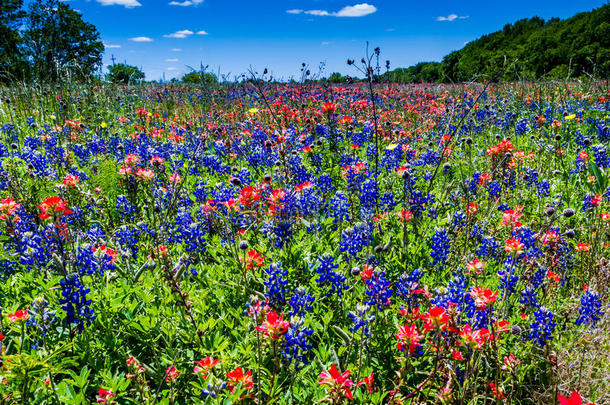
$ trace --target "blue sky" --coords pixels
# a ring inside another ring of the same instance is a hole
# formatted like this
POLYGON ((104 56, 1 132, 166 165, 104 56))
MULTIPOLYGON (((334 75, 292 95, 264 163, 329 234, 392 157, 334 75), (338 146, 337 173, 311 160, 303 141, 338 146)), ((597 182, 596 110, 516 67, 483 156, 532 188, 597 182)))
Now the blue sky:
POLYGON ((453 1, 363 0, 270 0, 266 1, 218 0, 67 0, 69 4, 83 14, 85 20, 96 25, 106 46, 104 65, 110 64, 112 55, 119 61, 142 67, 148 80, 178 77, 203 63, 214 73, 233 76, 247 72, 250 66, 259 71, 266 67, 278 78, 299 77, 301 63, 306 62, 315 74, 321 62, 325 63, 324 76, 336 71, 354 76, 357 72, 346 64, 346 58, 360 59, 364 54, 366 40, 373 47, 380 46, 382 60, 390 59, 392 68, 409 66, 420 61, 440 61, 444 55, 485 34, 501 29, 503 25, 526 17, 539 16, 546 19, 553 17, 564 18, 602 6, 604 0, 480 1, 459 2, 453 1))

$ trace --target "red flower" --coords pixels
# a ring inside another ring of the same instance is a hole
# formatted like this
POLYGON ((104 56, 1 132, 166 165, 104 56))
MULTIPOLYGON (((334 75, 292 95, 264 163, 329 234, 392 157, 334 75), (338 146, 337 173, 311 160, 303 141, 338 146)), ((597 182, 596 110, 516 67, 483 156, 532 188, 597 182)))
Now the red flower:
POLYGON ((200 373, 203 377, 205 380, 207 377, 207 375, 211 369, 215 367, 220 361, 219 359, 215 359, 212 357, 208 356, 204 359, 202 359, 196 362, 195 363, 194 372, 196 373, 200 373))
POLYGON ((1 199, 0 202, 0 220, 7 221, 8 217, 13 215, 16 210, 20 207, 20 204, 15 201, 11 198, 6 198, 8 199, 1 199))
POLYGON ((253 388, 253 380, 251 375, 253 371, 249 371, 244 374, 242 368, 238 366, 235 370, 226 374, 228 380, 228 388, 232 391, 234 391, 237 385, 242 384, 242 386, 249 390, 253 388))
POLYGON ((114 397, 115 395, 111 390, 107 390, 103 388, 100 388, 98 392, 97 398, 97 402, 100 403, 106 403, 110 397, 114 397))
POLYGON ((368 392, 371 393, 373 392, 374 375, 372 372, 369 376, 360 381, 356 384, 357 387, 365 385, 368 389, 368 392))
POLYGON ((167 381, 171 381, 172 383, 177 379, 179 375, 179 371, 175 369, 176 368, 172 365, 166 369, 165 379, 163 380, 167 381))
POLYGON ((245 260, 247 270, 251 270, 254 266, 259 267, 263 266, 264 258, 262 255, 254 250, 249 250, 246 257, 241 261, 245 260))
POLYGON ((67 208, 67 202, 62 200, 59 196, 52 196, 54 197, 49 197, 38 206, 41 212, 39 215, 40 219, 58 218, 64 215, 72 214, 72 211, 67 208))
POLYGON ((399 213, 397 214, 401 221, 403 222, 407 222, 407 223, 411 221, 413 215, 411 211, 405 209, 401 209, 399 213))
POLYGON ((492 396, 493 396, 499 399, 504 399, 506 398, 498 387, 493 383, 494 382, 490 383, 490 388, 492 392, 492 396))
POLYGON ((507 252, 515 256, 520 256, 523 252, 524 246, 522 242, 521 244, 520 238, 511 238, 506 241, 505 250, 507 252))
POLYGON ((76 187, 76 186, 79 182, 79 177, 75 175, 72 175, 68 174, 64 179, 62 182, 66 188, 70 189, 76 187))
POLYGON ((332 114, 336 109, 336 105, 330 102, 325 102, 322 107, 322 112, 332 114))
POLYGON ((590 251, 590 247, 588 244, 584 243, 578 243, 576 247, 576 250, 582 252, 588 252, 590 251))
POLYGON ((468 263, 467 264, 467 269, 471 272, 473 272, 477 274, 481 274, 482 272, 483 267, 488 263, 486 262, 482 262, 477 258, 474 259, 474 260, 468 263))
POLYGON ((5 336, 4 335, 0 333, 0 342, 4 340, 5 336))
POLYGON ((320 374, 318 383, 322 385, 327 385, 331 386, 330 392, 331 396, 338 399, 342 394, 350 400, 353 400, 353 396, 350 388, 353 384, 352 380, 348 379, 351 373, 349 370, 345 371, 342 375, 336 368, 335 364, 332 364, 329 371, 322 371, 320 374))
POLYGON ((278 315, 276 311, 272 311, 267 313, 265 322, 260 326, 256 326, 256 330, 262 333, 267 337, 271 337, 273 339, 278 339, 287 332, 290 325, 288 321, 283 321, 283 314, 278 315))
POLYGON ((473 331, 472 327, 468 324, 463 327, 462 331, 459 332, 459 336, 463 339, 464 344, 471 348, 476 350, 481 349, 484 344, 489 338, 489 330, 485 328, 474 330, 473 331))
MULTIPOLYGON (((582 405, 582 399, 580 395, 577 391, 574 390, 571 394, 569 398, 567 398, 559 394, 557 398, 560 404, 561 405, 582 405)), ((594 405, 593 403, 589 403, 586 405, 594 405)))
POLYGON ((28 314, 26 309, 26 311, 22 310, 17 310, 14 314, 10 314, 9 313, 8 318, 11 322, 24 321, 28 319, 28 314))
POLYGON ((424 328, 427 331, 434 329, 438 329, 443 330, 446 328, 449 319, 444 308, 436 306, 430 309, 428 313, 421 316, 421 318, 425 321, 424 328))
POLYGON ((252 205, 260 199, 260 191, 255 189, 251 186, 247 186, 242 189, 240 194, 239 201, 244 207, 248 207, 252 205))
POLYGON ((478 310, 483 310, 493 305, 497 299, 498 294, 497 292, 493 293, 490 289, 486 289, 482 287, 476 287, 471 290, 470 295, 474 299, 476 306, 478 310))
POLYGON ((412 356, 420 345, 419 341, 425 336, 420 334, 415 324, 406 324, 398 327, 398 333, 394 336, 398 341, 397 346, 398 350, 404 351, 406 348, 412 356))

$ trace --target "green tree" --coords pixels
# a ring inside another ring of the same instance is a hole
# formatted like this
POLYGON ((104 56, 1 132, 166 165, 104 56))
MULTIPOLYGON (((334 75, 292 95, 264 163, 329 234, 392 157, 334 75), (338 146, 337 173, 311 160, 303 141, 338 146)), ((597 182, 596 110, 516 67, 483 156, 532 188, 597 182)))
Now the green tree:
POLYGON ((24 34, 24 46, 29 57, 33 73, 39 81, 56 81, 61 78, 63 72, 69 72, 78 79, 85 79, 92 76, 101 65, 104 48, 99 33, 94 25, 86 22, 82 19, 82 15, 68 5, 58 0, 44 0, 32 2, 27 16, 26 27, 24 34))
POLYGON ((181 82, 185 84, 204 84, 208 85, 213 84, 217 84, 218 80, 215 74, 209 72, 199 71, 194 71, 184 75, 181 79, 181 82))
POLYGON ((117 64, 108 66, 109 74, 108 72, 107 78, 110 82, 118 84, 134 84, 138 83, 145 78, 145 74, 138 67, 121 63, 117 64))
POLYGON ((0 82, 5 82, 12 79, 20 79, 24 78, 27 66, 27 63, 20 47, 22 39, 19 33, 19 28, 22 23, 26 13, 21 9, 23 4, 23 0, 2 0, 0 3, 0 82))
POLYGON ((335 72, 328 77, 328 82, 333 83, 338 83, 336 84, 342 83, 346 83, 347 81, 347 77, 340 74, 341 73, 335 72))

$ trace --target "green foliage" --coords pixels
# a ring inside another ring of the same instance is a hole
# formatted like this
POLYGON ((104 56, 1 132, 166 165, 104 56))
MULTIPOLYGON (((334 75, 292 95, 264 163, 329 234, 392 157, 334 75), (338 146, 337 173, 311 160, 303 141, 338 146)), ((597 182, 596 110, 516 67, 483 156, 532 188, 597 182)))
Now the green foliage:
POLYGON ((566 20, 555 18, 546 21, 539 17, 520 20, 512 24, 505 25, 502 30, 486 35, 445 56, 442 62, 423 62, 411 67, 396 69, 383 75, 387 80, 402 83, 431 82, 463 82, 473 80, 483 81, 488 79, 507 81, 544 79, 562 79, 578 77, 589 74, 599 77, 607 77, 610 73, 610 3, 590 12, 580 13, 566 20))
POLYGON ((421 62, 415 65, 405 68, 399 68, 389 72, 384 73, 382 76, 383 81, 388 80, 392 82, 401 83, 435 82, 442 81, 443 77, 443 72, 441 63, 437 62, 421 62))
POLYGON ((185 84, 207 84, 205 85, 213 84, 217 84, 218 80, 215 74, 209 72, 199 71, 194 71, 184 75, 181 79, 181 82, 185 84))
POLYGON ((11 78, 23 78, 25 62, 20 47, 22 39, 19 33, 19 28, 25 15, 21 8, 23 4, 23 0, 3 0, 0 4, 0 82, 5 81, 11 78))
POLYGON ((348 77, 346 76, 344 76, 337 72, 333 72, 328 78, 328 82, 338 84, 343 83, 347 83, 348 79, 348 77))
POLYGON ((145 74, 142 70, 135 66, 121 63, 108 66, 109 74, 108 72, 107 79, 111 82, 117 84, 133 84, 138 83, 145 78, 145 74))
POLYGON ((25 53, 29 57, 33 76, 40 81, 57 81, 67 73, 80 80, 90 77, 100 67, 104 48, 103 44, 100 40, 100 36, 95 26, 82 20, 82 15, 68 5, 58 0, 48 0, 41 2, 35 2, 31 4, 27 18, 27 27, 23 36, 25 53))

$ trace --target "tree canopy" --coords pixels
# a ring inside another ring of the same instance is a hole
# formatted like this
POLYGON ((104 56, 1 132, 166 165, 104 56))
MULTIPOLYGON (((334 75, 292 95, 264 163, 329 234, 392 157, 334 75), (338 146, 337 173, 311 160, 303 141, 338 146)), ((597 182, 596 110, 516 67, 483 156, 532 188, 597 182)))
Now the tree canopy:
POLYGON ((538 17, 520 20, 512 24, 505 25, 502 30, 486 35, 445 56, 441 63, 437 62, 422 63, 406 68, 396 69, 383 75, 390 81, 407 82, 462 82, 472 80, 487 80, 492 79, 509 81, 523 79, 531 80, 576 77, 588 74, 604 77, 610 76, 610 3, 590 12, 580 13, 566 20, 555 18, 546 21, 538 17))
POLYGON ((82 15, 67 4, 58 0, 43 0, 32 2, 27 12, 22 9, 24 0, 3 0, 0 4, 0 82, 15 79, 35 79, 39 81, 56 81, 63 77, 63 72, 79 79, 90 78, 101 65, 104 46, 100 39, 100 35, 95 26, 83 20, 82 15))
POLYGON ((118 84, 135 84, 140 82, 146 77, 143 71, 137 67, 122 63, 121 63, 108 66, 109 74, 108 72, 107 78, 110 82, 118 84))

